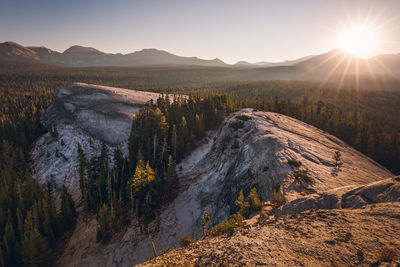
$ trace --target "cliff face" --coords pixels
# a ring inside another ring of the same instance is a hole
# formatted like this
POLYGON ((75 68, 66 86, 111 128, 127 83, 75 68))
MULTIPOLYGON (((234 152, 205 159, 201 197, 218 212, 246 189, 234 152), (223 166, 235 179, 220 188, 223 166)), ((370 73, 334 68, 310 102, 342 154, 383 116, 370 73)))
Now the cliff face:
MULTIPOLYGON (((389 171, 327 133, 287 116, 268 112, 257 112, 250 109, 244 109, 228 117, 217 130, 210 132, 194 151, 176 167, 181 187, 177 198, 160 212, 159 216, 149 225, 157 250, 178 246, 178 237, 188 234, 196 237, 200 236, 200 224, 203 211, 209 211, 214 225, 226 219, 235 208, 234 202, 242 188, 247 193, 251 187, 256 187, 262 200, 268 200, 272 189, 280 184, 290 201, 311 193, 316 194, 343 186, 357 186, 373 182, 392 175, 389 171), (315 179, 315 184, 303 188, 296 184, 291 174, 295 168, 286 161, 293 158, 302 163, 301 168, 308 169, 309 175, 315 179), (332 157, 335 151, 341 151, 343 166, 339 169, 334 166, 332 157)), ((79 198, 79 184, 77 174, 77 144, 80 143, 86 154, 98 153, 101 142, 105 142, 111 149, 119 145, 126 154, 126 144, 133 113, 147 100, 157 98, 157 94, 78 84, 58 91, 53 105, 46 112, 44 120, 47 125, 56 125, 59 133, 57 141, 49 133, 40 138, 32 152, 38 181, 52 181, 58 188, 65 184, 78 200, 79 198), (56 151, 66 156, 55 157, 56 151), (46 151, 50 152, 49 158, 46 151)), ((102 245, 95 242, 97 224, 93 216, 81 215, 75 231, 58 263, 61 266, 128 266, 148 260, 153 253, 146 233, 141 232, 138 223, 134 220, 126 230, 113 237, 109 244, 102 245)))
POLYGON ((35 176, 43 185, 49 180, 58 191, 64 183, 75 199, 79 203, 80 197, 78 171, 78 158, 77 149, 79 143, 88 158, 99 154, 101 144, 105 143, 111 152, 118 147, 126 154, 127 150, 127 142, 130 132, 133 117, 138 110, 148 101, 157 99, 160 94, 117 88, 76 83, 68 87, 59 89, 55 95, 53 104, 44 113, 42 120, 46 127, 57 129, 58 137, 54 137, 49 133, 42 136, 36 143, 31 153, 34 164, 35 176))

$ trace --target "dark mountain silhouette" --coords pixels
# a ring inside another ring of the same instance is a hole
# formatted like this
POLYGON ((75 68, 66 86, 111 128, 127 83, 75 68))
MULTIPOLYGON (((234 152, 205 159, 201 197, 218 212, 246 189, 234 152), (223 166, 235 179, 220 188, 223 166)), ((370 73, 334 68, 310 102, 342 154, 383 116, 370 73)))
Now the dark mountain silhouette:
POLYGON ((206 60, 195 57, 183 57, 175 55, 165 51, 154 49, 145 49, 136 52, 123 55, 124 54, 108 54, 91 47, 86 47, 75 45, 69 48, 62 53, 43 47, 25 47, 13 42, 6 42, 1 44, 0 45, 0 58, 15 59, 35 60, 52 63, 58 63, 76 66, 138 66, 161 65, 182 65, 205 66, 226 66, 227 64, 217 58, 212 60, 206 60))

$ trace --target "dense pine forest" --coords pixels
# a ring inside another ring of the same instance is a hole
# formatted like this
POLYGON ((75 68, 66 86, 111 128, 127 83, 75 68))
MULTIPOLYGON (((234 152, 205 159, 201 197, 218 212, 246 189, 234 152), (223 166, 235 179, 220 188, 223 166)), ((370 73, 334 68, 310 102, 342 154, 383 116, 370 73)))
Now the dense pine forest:
POLYGON ((0 161, 0 253, 0 266, 49 266, 54 260, 54 252, 57 247, 57 241, 64 238, 64 233, 74 225, 75 207, 71 197, 66 190, 62 190, 60 207, 58 210, 52 195, 53 190, 50 185, 46 188, 41 188, 31 176, 29 153, 32 144, 45 130, 40 123, 40 116, 46 107, 51 103, 54 91, 45 86, 38 83, 22 82, 20 84, 10 83, 2 83, 0 93, 0 108, 1 112, 0 123, 0 142, 1 146, 0 161))
POLYGON ((45 66, 33 72, 20 71, 17 67, 0 71, 0 266, 45 266, 53 264, 57 241, 65 237, 69 229, 74 226, 76 212, 71 196, 63 189, 58 209, 54 199, 51 186, 42 189, 31 176, 29 152, 34 141, 47 130, 40 124, 40 116, 51 103, 56 89, 76 81, 166 93, 164 97, 140 111, 133 123, 129 144, 129 156, 124 158, 120 150, 108 151, 104 145, 97 158, 87 158, 79 147, 81 192, 85 211, 96 213, 99 224, 98 240, 106 243, 117 227, 129 222, 129 215, 139 217, 145 226, 154 216, 157 209, 174 198, 179 186, 174 166, 190 152, 207 131, 218 126, 226 115, 245 106, 259 110, 274 111, 294 117, 331 133, 372 158, 396 174, 400 174, 400 108, 400 90, 361 90, 338 89, 328 84, 323 86, 315 82, 295 81, 215 82, 214 72, 201 68, 199 77, 210 75, 209 79, 193 79, 200 70, 192 69, 186 70, 187 77, 171 70, 152 72, 139 72, 135 69, 123 68, 83 68, 77 69, 45 66), (168 93, 183 93, 191 96, 187 98, 179 97, 168 97, 168 93), (115 167, 107 166, 109 156, 115 163, 115 167))

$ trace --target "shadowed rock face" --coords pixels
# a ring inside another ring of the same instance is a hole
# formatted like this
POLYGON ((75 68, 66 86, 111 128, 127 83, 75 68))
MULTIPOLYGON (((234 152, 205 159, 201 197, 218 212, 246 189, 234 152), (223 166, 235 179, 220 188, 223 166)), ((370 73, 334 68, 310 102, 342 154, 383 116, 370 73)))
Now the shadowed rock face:
POLYGON ((107 145, 110 155, 118 146, 126 156, 127 150, 127 143, 131 128, 132 120, 136 112, 147 102, 158 98, 160 94, 80 83, 76 83, 70 86, 59 89, 55 95, 53 104, 45 111, 42 120, 46 127, 56 127, 59 134, 59 138, 54 138, 48 133, 39 138, 34 147, 31 154, 34 162, 35 177, 43 184, 51 182, 57 191, 65 184, 76 201, 80 201, 77 146, 81 146, 87 158, 97 156, 103 142, 107 145))

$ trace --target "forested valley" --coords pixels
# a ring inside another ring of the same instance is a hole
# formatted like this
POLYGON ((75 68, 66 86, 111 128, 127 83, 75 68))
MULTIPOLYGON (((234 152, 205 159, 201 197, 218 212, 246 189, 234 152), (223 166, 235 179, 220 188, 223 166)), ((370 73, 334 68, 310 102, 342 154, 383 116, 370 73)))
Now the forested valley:
MULTIPOLYGON (((31 176, 29 153, 32 145, 39 136, 47 131, 40 122, 40 116, 52 102, 55 90, 77 81, 165 93, 164 97, 142 109, 133 121, 129 144, 129 155, 125 159, 120 150, 108 151, 104 145, 97 158, 87 158, 79 147, 81 191, 85 211, 97 214, 99 224, 98 241, 106 243, 113 232, 130 221, 130 216, 138 216, 145 226, 153 218, 160 207, 174 199, 179 186, 174 166, 195 148, 197 142, 211 129, 216 128, 229 113, 245 107, 282 113, 293 117, 315 126, 336 136, 370 157, 396 174, 400 173, 400 118, 400 91, 382 91, 338 89, 327 84, 322 86, 316 82, 292 81, 227 82, 202 81, 188 82, 184 78, 169 76, 171 70, 162 76, 133 72, 127 68, 105 69, 101 68, 63 69, 56 68, 33 72, 15 72, 7 70, 0 73, 0 253, 0 266, 45 266, 53 264, 57 241, 65 238, 74 224, 76 216, 75 205, 67 191, 63 190, 58 210, 50 185, 42 189, 31 176), (172 93, 186 94, 190 97, 172 97, 172 93), (115 166, 108 166, 108 156, 113 158, 115 166)), ((189 70, 194 76, 197 70, 189 70)))

